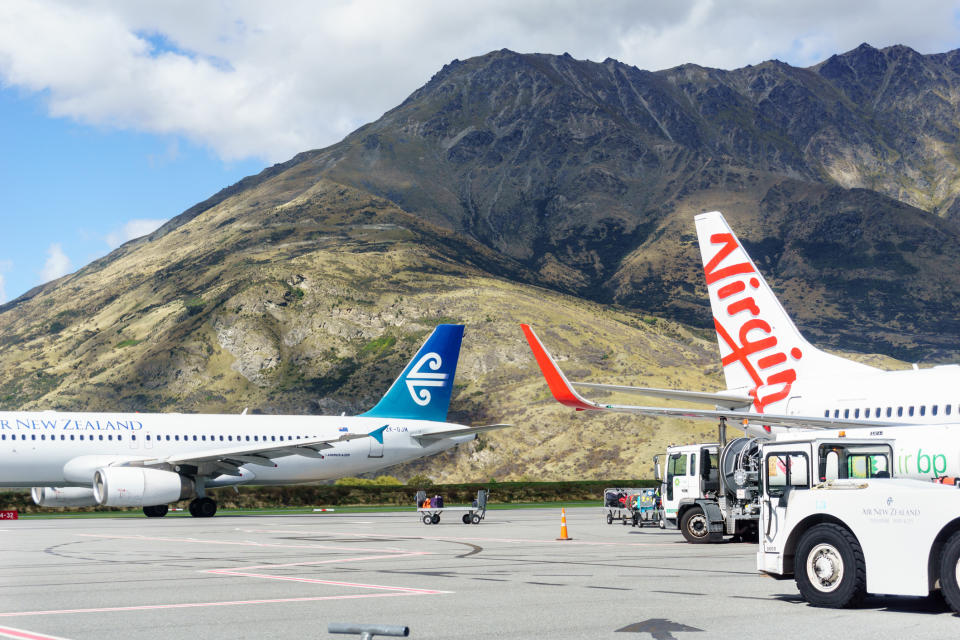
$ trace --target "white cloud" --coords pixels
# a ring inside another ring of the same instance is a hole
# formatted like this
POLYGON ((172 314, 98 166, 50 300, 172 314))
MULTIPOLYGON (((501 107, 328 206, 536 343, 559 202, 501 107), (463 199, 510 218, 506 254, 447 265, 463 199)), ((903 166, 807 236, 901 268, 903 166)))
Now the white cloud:
POLYGON ((810 0, 782 3, 765 0, 673 0, 669 2, 542 0, 493 0, 459 3, 442 0, 289 0, 281 6, 254 0, 219 3, 177 0, 161 3, 140 3, 117 0, 3 0, 0 4, 0 82, 45 94, 51 114, 90 124, 181 136, 214 149, 224 160, 255 156, 276 162, 303 150, 327 145, 401 102, 445 63, 505 47, 525 52, 570 53, 575 57, 601 60, 609 56, 651 71, 687 62, 729 69, 775 57, 805 66, 866 41, 879 47, 902 43, 928 54, 957 47, 960 0, 875 0, 871 3, 810 0))
POLYGON ((105 241, 111 250, 130 240, 146 235, 153 232, 166 222, 166 219, 135 219, 127 222, 124 226, 109 233, 105 237, 105 241))
POLYGON ((70 272, 71 265, 69 257, 65 254, 60 243, 54 243, 49 246, 47 254, 47 258, 43 268, 40 273, 43 282, 48 282, 54 280, 63 276, 70 272))

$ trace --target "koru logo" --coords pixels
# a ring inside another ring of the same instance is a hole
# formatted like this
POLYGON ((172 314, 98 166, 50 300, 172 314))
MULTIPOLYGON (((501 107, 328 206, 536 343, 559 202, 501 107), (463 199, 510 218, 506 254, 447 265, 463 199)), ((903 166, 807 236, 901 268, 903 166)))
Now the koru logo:
POLYGON ((418 406, 425 406, 429 404, 432 398, 429 387, 443 387, 448 376, 444 373, 435 373, 422 370, 426 367, 435 372, 441 368, 443 359, 436 353, 432 352, 426 354, 418 360, 406 378, 406 384, 412 399, 418 406))
POLYGON ((886 501, 887 506, 891 506, 892 505, 894 501, 892 497, 888 497, 886 501))

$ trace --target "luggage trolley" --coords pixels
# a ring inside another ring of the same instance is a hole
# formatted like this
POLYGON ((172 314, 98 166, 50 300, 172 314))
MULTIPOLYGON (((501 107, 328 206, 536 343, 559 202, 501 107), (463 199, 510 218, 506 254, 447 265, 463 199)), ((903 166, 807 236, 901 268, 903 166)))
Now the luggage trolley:
POLYGON ((656 490, 649 488, 609 488, 604 490, 604 507, 607 524, 611 524, 615 521, 619 521, 624 525, 630 524, 634 526, 656 525, 659 520, 659 512, 657 506, 656 490))
POLYGON ((489 491, 481 489, 477 491, 477 496, 472 506, 458 506, 444 507, 442 501, 442 497, 436 496, 432 499, 429 507, 422 506, 427 498, 426 491, 418 491, 416 495, 417 512, 424 524, 439 524, 442 511, 460 511, 464 512, 461 519, 464 524, 479 524, 485 517, 486 508, 489 491), (441 498, 439 506, 435 504, 437 498, 441 498))

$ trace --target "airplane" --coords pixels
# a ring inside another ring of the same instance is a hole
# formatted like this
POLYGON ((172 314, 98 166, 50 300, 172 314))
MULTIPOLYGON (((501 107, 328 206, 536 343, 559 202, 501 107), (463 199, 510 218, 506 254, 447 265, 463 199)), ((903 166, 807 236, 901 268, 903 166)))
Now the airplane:
POLYGON ((819 350, 804 339, 720 212, 714 211, 694 217, 726 385, 726 390, 703 392, 569 381, 529 325, 520 325, 556 401, 581 411, 618 411, 645 415, 711 419, 725 425, 728 420, 751 436, 768 438, 792 429, 819 429, 854 437, 896 438, 896 471, 899 475, 926 478, 960 475, 960 364, 892 371, 879 369, 819 350), (587 399, 576 388, 640 395, 713 407, 708 409, 607 404, 587 399))
POLYGON ((163 517, 172 503, 190 498, 189 511, 193 517, 213 517, 218 504, 205 493, 209 488, 244 485, 281 485, 321 481, 370 471, 438 453, 474 439, 478 433, 510 426, 503 424, 470 427, 446 422, 464 325, 439 324, 378 403, 369 411, 353 417, 270 415, 235 415, 37 412, 0 412, 0 487, 32 487, 33 502, 44 507, 142 507, 147 517, 163 517))

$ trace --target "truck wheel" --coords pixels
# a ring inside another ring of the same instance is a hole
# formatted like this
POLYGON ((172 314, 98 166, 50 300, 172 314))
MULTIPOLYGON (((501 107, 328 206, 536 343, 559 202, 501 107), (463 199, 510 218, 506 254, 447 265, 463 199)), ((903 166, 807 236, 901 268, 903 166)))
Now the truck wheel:
POLYGON ((612 514, 608 513, 607 514, 606 519, 607 525, 612 524, 613 520, 612 514))
POLYGON ((947 603, 954 612, 960 613, 960 532, 956 532, 949 538, 940 555, 939 570, 940 581, 942 594, 947 603))
POLYGON ((708 519, 700 506, 693 506, 686 510, 680 520, 680 529, 687 542, 697 544, 717 541, 717 536, 710 535, 708 524, 708 519))
POLYGON ((802 535, 796 548, 794 574, 797 586, 803 598, 813 606, 839 608, 855 606, 862 600, 866 592, 865 562, 861 546, 851 532, 837 524, 823 523, 812 527, 802 535))

